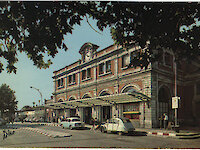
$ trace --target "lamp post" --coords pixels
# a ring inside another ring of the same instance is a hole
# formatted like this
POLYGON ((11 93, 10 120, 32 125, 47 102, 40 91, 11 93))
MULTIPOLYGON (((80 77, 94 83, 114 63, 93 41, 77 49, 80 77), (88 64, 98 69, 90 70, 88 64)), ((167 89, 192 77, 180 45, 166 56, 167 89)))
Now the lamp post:
POLYGON ((42 94, 39 89, 36 88, 31 86, 29 87, 32 88, 36 90, 40 93, 41 99, 40 103, 39 101, 39 106, 41 101, 42 106, 43 105, 43 101, 42 94))

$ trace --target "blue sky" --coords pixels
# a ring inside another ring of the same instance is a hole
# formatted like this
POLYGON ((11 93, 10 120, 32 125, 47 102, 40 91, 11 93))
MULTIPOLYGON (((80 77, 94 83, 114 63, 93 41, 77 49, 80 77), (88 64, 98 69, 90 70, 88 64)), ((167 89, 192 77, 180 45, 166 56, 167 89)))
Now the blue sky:
MULTIPOLYGON (((37 105, 39 99, 40 101, 40 96, 39 92, 29 87, 32 86, 40 90, 43 96, 43 99, 49 99, 52 94, 54 90, 53 85, 53 81, 52 77, 53 75, 53 71, 57 70, 66 66, 76 61, 82 57, 78 52, 82 45, 87 42, 90 42, 100 46, 99 49, 100 50, 114 43, 111 37, 109 28, 106 29, 100 34, 94 31, 88 24, 85 20, 81 23, 81 26, 75 26, 73 33, 66 36, 65 38, 65 42, 68 48, 66 52, 63 50, 59 51, 55 58, 52 59, 53 64, 47 69, 40 69, 33 65, 33 62, 27 58, 27 56, 23 53, 19 53, 18 57, 19 61, 16 65, 17 69, 17 74, 9 74, 4 70, 0 75, 0 86, 4 83, 10 86, 10 88, 16 92, 15 94, 18 102, 18 109, 21 109, 23 106, 28 105, 32 106, 35 101, 37 105)), ((89 19, 90 24, 98 31, 95 21, 91 19, 89 19)))

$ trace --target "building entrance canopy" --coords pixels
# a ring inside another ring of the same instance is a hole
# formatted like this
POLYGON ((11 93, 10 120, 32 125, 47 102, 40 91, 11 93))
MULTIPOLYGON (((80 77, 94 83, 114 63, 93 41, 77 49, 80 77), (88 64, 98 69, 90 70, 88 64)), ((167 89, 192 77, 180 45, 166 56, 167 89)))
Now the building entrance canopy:
POLYGON ((63 109, 68 108, 73 109, 83 107, 103 106, 109 106, 123 103, 138 102, 144 101, 149 102, 151 98, 147 96, 142 93, 136 92, 137 91, 133 91, 131 92, 123 93, 110 95, 94 97, 92 98, 79 99, 75 100, 61 102, 53 103, 48 104, 43 107, 54 109, 63 109))

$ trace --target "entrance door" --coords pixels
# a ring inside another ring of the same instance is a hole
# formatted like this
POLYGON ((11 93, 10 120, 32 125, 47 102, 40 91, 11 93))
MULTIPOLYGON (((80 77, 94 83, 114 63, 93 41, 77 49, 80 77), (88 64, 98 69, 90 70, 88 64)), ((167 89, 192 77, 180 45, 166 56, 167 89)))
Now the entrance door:
POLYGON ((87 107, 83 109, 84 118, 83 119, 86 124, 91 124, 92 110, 92 108, 91 107, 87 107))
POLYGON ((70 118, 72 116, 76 116, 76 109, 70 109, 70 118))
POLYGON ((111 118, 111 107, 109 106, 104 106, 102 107, 103 111, 102 110, 103 114, 102 116, 104 117, 102 118, 104 123, 106 120, 111 118))
POLYGON ((158 95, 158 102, 159 112, 158 117, 159 117, 165 113, 167 113, 168 116, 170 121, 174 119, 173 118, 174 114, 172 108, 171 99, 170 90, 166 87, 164 86, 160 88, 158 95))

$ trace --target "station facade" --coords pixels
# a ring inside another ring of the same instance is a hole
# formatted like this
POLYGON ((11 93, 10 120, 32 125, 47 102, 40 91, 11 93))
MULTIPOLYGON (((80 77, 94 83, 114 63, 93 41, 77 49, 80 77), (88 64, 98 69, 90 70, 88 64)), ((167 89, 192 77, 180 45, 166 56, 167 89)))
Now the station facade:
POLYGON ((196 69, 198 64, 178 64, 175 70, 174 57, 170 50, 163 50, 159 61, 149 65, 147 69, 128 67, 132 56, 137 52, 141 50, 139 46, 133 46, 126 50, 117 45, 112 45, 102 50, 98 50, 99 46, 91 43, 85 43, 80 49, 81 59, 53 73, 54 90, 52 102, 47 104, 48 110, 50 110, 48 118, 51 120, 60 117, 80 116, 81 120, 87 123, 91 123, 91 117, 96 118, 102 122, 113 117, 126 117, 131 120, 135 127, 141 127, 150 128, 159 126, 159 118, 163 113, 167 113, 170 121, 174 121, 174 109, 172 109, 172 98, 176 93, 181 99, 178 111, 178 118, 180 122, 193 122, 194 120, 199 123, 198 117, 200 108, 199 100, 200 92, 200 81, 199 70, 196 69), (192 73, 188 74, 189 69, 192 73), (187 68, 188 65, 191 69, 187 68))

